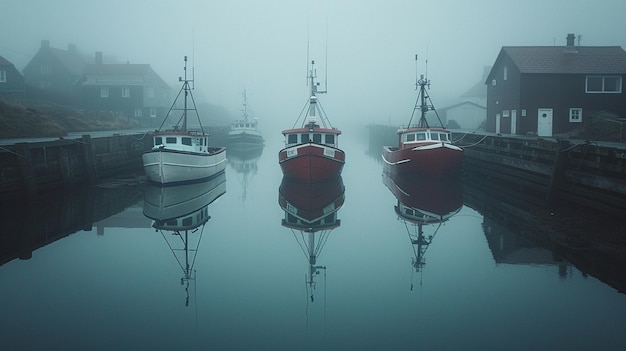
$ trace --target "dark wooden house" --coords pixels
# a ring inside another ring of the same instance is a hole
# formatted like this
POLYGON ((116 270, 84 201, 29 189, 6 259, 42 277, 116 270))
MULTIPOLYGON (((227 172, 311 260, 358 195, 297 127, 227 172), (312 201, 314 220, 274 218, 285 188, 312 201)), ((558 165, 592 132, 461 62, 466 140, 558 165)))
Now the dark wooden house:
POLYGON ((85 110, 105 113, 112 116, 123 116, 135 125, 151 127, 162 121, 170 107, 171 101, 170 97, 171 89, 161 77, 147 64, 112 64, 102 63, 102 52, 96 52, 95 64, 90 64, 85 67, 83 74, 76 84, 80 94, 81 105, 85 110))
POLYGON ((619 46, 595 47, 575 45, 575 36, 569 33, 565 46, 547 46, 502 47, 500 52, 486 80, 487 90, 487 131, 508 134, 535 134, 541 136, 553 136, 572 137, 588 135, 590 130, 597 121, 615 122, 614 126, 621 125, 622 119, 626 117, 626 93, 623 85, 626 78, 626 52, 619 46))
POLYGON ((51 47, 48 40, 42 40, 40 48, 30 61, 22 71, 25 81, 27 94, 29 98, 36 99, 44 99, 62 103, 68 103, 75 102, 77 92, 74 90, 76 81, 81 75, 86 65, 90 62, 88 57, 78 51, 75 45, 70 44, 66 50, 51 47))
POLYGON ((25 87, 24 78, 22 75, 11 62, 0 56, 0 100, 16 104, 20 104, 25 94, 25 87))

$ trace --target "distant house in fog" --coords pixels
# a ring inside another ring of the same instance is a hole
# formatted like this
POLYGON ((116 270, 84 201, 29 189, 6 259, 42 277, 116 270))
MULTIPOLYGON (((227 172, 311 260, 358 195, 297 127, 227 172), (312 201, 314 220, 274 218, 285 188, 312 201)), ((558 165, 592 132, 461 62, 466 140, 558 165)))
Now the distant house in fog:
POLYGON ((75 83, 82 73, 89 60, 86 56, 78 51, 75 45, 70 44, 66 50, 50 47, 49 40, 42 40, 40 48, 31 60, 22 71, 25 81, 28 98, 40 98, 62 102, 70 102, 76 96, 76 91, 74 91, 75 83))
POLYGON ((479 129, 484 122, 486 115, 486 107, 469 101, 465 101, 439 109, 437 110, 441 118, 447 122, 447 127, 474 130, 479 129))
POLYGON ((16 69, 14 65, 3 57, 0 55, 0 100, 2 100, 13 103, 20 103, 25 94, 25 87, 24 78, 20 72, 16 69))
POLYGON ((487 86, 487 131, 511 134, 536 134, 540 136, 567 135, 589 131, 595 121, 602 119, 614 121, 613 128, 619 125, 618 117, 626 118, 626 93, 623 88, 623 83, 626 78, 626 52, 619 46, 595 47, 575 45, 575 34, 569 34, 566 39, 566 46, 542 46, 502 47, 500 52, 485 82, 487 86))
POLYGON ((154 126, 154 118, 163 119, 169 108, 170 100, 170 88, 160 76, 153 71, 149 64, 111 64, 103 63, 101 52, 96 52, 95 64, 86 65, 82 75, 76 82, 76 88, 80 93, 81 106, 87 110, 107 113, 116 116, 123 116, 133 121, 138 125, 147 126, 154 126))
POLYGON ((461 95, 461 102, 438 109, 441 118, 447 122, 448 127, 453 128, 458 128, 470 130, 476 130, 481 128, 484 124, 486 117, 486 110, 487 90, 484 82, 491 68, 485 66, 481 80, 461 95))

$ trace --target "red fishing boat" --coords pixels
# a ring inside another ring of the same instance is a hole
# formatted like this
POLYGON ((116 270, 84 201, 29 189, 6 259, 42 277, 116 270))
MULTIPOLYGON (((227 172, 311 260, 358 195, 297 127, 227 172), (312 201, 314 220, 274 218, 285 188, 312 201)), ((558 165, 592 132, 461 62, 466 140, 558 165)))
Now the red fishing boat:
POLYGON ((463 150, 451 142, 451 131, 445 128, 434 108, 430 99, 426 92, 426 87, 430 88, 430 80, 421 75, 415 86, 419 91, 418 98, 409 122, 408 127, 398 129, 398 146, 384 146, 382 154, 385 171, 393 174, 410 175, 431 178, 443 178, 458 175, 461 169, 463 158, 463 150), (427 112, 433 110, 441 127, 430 127, 427 118, 427 112), (418 123, 413 126, 411 123, 417 110, 421 111, 418 123))
POLYGON ((310 89, 310 96, 304 109, 308 113, 301 113, 292 128, 281 131, 285 138, 285 146, 279 153, 279 162, 284 176, 289 178, 308 181, 320 181, 335 178, 340 175, 345 162, 345 155, 343 150, 339 149, 338 140, 341 131, 332 127, 316 95, 327 91, 318 91, 319 82, 314 81, 317 76, 314 67, 315 62, 312 61, 307 78, 310 89), (301 120, 301 126, 296 127, 301 120))

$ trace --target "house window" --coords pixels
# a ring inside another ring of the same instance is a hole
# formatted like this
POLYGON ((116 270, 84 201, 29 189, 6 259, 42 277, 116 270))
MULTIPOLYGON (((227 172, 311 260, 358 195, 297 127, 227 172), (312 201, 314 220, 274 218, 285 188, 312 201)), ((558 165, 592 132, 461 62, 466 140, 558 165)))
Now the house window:
POLYGON ((147 95, 149 98, 153 98, 154 96, 154 88, 150 87, 148 88, 147 89, 147 95))
POLYGON ((492 81, 492 86, 496 86, 496 81, 494 78, 492 81))
POLYGON ((108 98, 109 96, 109 88, 107 87, 102 87, 101 90, 101 97, 104 98, 108 98))
POLYGON ((582 122, 582 108, 570 108, 569 111, 569 122, 575 122, 579 123, 582 122))
POLYGON ((2 70, 0 70, 0 82, 6 82, 6 71, 2 70))
POLYGON ((130 97, 130 88, 126 87, 123 87, 122 90, 122 97, 126 98, 130 97))
POLYGON ((502 116, 503 118, 507 118, 510 117, 510 113, 509 110, 503 110, 502 112, 502 116))
POLYGON ((40 74, 45 75, 49 75, 51 73, 50 66, 47 64, 44 64, 40 65, 40 74))
POLYGON ((622 93, 622 76, 586 76, 586 93, 622 93))
POLYGON ((136 110, 135 108, 135 117, 142 117, 142 110, 141 108, 137 108, 136 110))
POLYGON ((506 81, 508 77, 508 73, 507 66, 504 66, 503 69, 503 80, 505 80, 506 81))
POLYGON ((522 109, 521 111, 521 115, 522 117, 526 117, 526 109, 522 109))
POLYGON ((150 117, 154 117, 153 118, 157 116, 157 113, 156 108, 150 108, 150 117))

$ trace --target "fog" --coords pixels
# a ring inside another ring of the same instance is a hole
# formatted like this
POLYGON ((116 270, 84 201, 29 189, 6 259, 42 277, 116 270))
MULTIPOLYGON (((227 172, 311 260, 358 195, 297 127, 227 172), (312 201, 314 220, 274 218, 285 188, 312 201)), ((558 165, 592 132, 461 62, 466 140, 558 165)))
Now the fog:
POLYGON ((246 89, 252 113, 267 128, 283 128, 292 126, 307 98, 306 76, 307 50, 311 59, 315 59, 323 87, 327 75, 328 93, 320 99, 334 126, 343 128, 356 122, 401 124, 407 122, 416 96, 414 89, 416 69, 413 55, 418 54, 418 71, 424 73, 428 59, 428 76, 432 81, 431 96, 437 108, 459 102, 459 96, 482 78, 484 67, 492 65, 502 46, 564 45, 567 33, 581 34, 580 45, 626 47, 626 3, 622 0, 532 0, 522 1, 478 0, 474 1, 456 0, 423 1, 415 0, 325 0, 313 1, 291 0, 208 0, 111 0, 98 2, 79 0, 5 0, 2 7, 3 19, 0 23, 0 55, 13 62, 20 72, 37 51, 42 40, 49 40, 52 47, 66 49, 70 42, 86 55, 100 51, 123 62, 148 64, 175 89, 183 66, 183 56, 188 55, 195 70, 195 97, 224 107, 235 115, 240 115, 241 91, 246 89))

